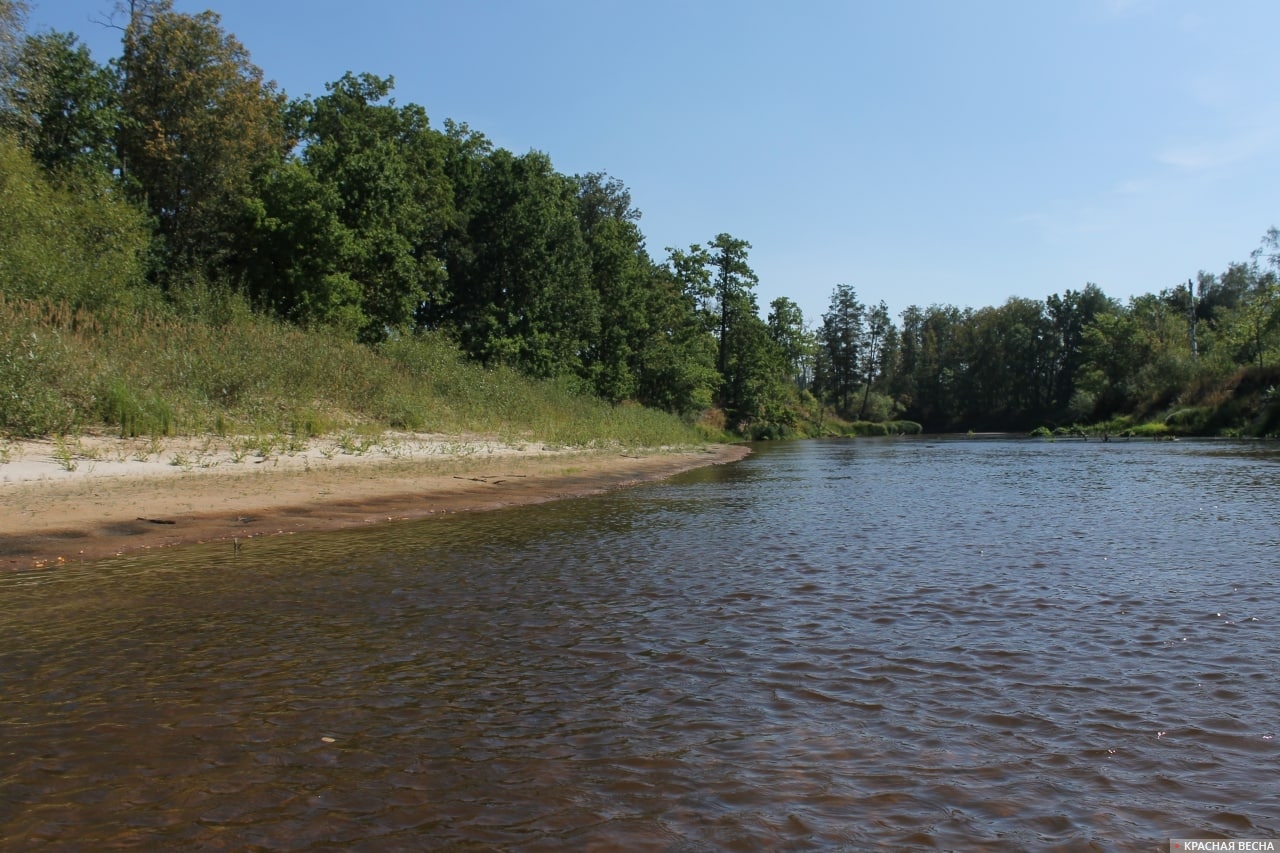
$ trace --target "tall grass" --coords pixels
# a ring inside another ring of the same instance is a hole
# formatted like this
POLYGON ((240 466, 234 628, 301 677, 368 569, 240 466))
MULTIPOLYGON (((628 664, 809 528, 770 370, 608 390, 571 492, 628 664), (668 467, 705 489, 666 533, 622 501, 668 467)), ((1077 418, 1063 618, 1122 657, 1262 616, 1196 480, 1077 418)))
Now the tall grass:
POLYGON ((507 369, 487 369, 467 362, 450 342, 439 336, 399 337, 372 349, 321 331, 305 331, 256 313, 234 295, 198 296, 182 312, 161 307, 150 310, 74 310, 61 303, 6 297, 0 292, 0 432, 12 436, 58 435, 81 430, 108 429, 126 435, 291 433, 308 436, 357 427, 455 433, 484 433, 512 440, 578 446, 606 443, 640 446, 700 443, 705 438, 678 418, 637 406, 613 406, 580 393, 567 381, 533 381, 507 369))

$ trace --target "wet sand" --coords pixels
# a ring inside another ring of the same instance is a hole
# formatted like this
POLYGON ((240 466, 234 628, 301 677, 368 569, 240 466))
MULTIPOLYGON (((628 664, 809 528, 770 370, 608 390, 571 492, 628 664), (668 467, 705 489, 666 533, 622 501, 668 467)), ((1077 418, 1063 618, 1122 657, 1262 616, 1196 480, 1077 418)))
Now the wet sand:
POLYGON ((739 460, 750 452, 743 446, 715 445, 693 449, 638 451, 610 448, 586 450, 550 448, 537 444, 506 444, 485 439, 399 435, 370 440, 328 439, 297 446, 253 450, 227 439, 167 440, 163 446, 138 440, 81 439, 73 444, 48 442, 6 443, 0 456, 0 570, 40 568, 158 548, 224 540, 230 548, 259 536, 352 527, 457 512, 487 510, 597 493, 631 484, 661 479, 689 469, 739 460))

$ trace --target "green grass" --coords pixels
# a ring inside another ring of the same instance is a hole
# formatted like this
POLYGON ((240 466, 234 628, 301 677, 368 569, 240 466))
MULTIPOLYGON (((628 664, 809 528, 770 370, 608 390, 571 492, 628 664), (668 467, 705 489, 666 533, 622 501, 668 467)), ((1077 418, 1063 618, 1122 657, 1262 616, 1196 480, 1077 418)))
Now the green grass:
POLYGON ((221 297, 215 323, 192 319, 163 307, 149 311, 73 311, 63 305, 0 296, 0 433, 12 437, 74 434, 86 430, 112 430, 123 436, 222 435, 287 435, 296 440, 329 433, 373 434, 388 429, 445 433, 480 433, 505 439, 575 447, 688 445, 706 442, 707 434, 673 416, 635 405, 611 405, 578 392, 571 381, 534 381, 506 368, 488 369, 466 361, 448 340, 435 336, 396 338, 372 349, 322 331, 304 331, 257 314, 233 297, 221 297))
POLYGON ((918 435, 922 433, 922 426, 916 422, 901 420, 880 422, 855 421, 842 425, 841 434, 852 436, 874 437, 879 436, 918 435))

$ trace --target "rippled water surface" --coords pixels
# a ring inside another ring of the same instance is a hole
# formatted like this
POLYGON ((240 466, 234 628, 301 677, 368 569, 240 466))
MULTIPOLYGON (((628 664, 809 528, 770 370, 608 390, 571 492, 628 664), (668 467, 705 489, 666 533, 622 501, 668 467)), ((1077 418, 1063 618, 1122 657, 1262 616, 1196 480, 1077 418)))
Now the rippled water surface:
POLYGON ((221 545, 0 578, 0 848, 9 849, 641 849, 1034 849, 1167 850, 1169 836, 1280 837, 1279 463, 1270 445, 914 439, 805 442, 761 448, 750 460, 604 496, 343 533, 251 541, 238 556, 221 545))

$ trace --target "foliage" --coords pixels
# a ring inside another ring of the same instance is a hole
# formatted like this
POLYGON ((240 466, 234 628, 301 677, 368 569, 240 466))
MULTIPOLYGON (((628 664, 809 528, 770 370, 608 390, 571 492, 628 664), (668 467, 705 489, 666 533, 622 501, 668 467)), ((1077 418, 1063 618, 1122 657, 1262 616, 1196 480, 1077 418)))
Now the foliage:
POLYGON ((254 276, 262 268, 250 267, 259 291, 269 293, 274 304, 306 320, 347 328, 356 323, 363 340, 381 340, 389 330, 410 328, 420 305, 437 298, 446 275, 439 253, 452 206, 451 192, 443 172, 444 153, 439 135, 430 130, 425 110, 415 105, 398 107, 389 98, 394 79, 348 73, 326 87, 327 94, 312 101, 295 102, 290 108, 305 147, 301 156, 302 169, 280 172, 268 190, 270 249, 290 278, 284 285, 254 276), (319 243, 305 242, 306 228, 314 228, 319 243))
POLYGON ((245 47, 221 29, 219 16, 211 11, 192 16, 173 12, 171 0, 137 6, 126 29, 120 65, 122 121, 118 141, 123 172, 156 221, 172 266, 211 272, 221 267, 231 251, 243 205, 252 195, 253 177, 287 151, 283 119, 284 98, 250 60, 245 47))
POLYGON ((17 56, 28 11, 28 4, 22 0, 0 0, 0 110, 7 112, 11 107, 8 98, 14 79, 19 72, 17 56))
POLYGON ((480 201, 468 224, 471 252, 448 269, 453 285, 447 322, 467 352, 487 364, 506 364, 543 378, 564 374, 584 375, 588 368, 582 357, 600 332, 599 297, 590 284, 591 261, 576 218, 578 206, 575 183, 554 171, 548 156, 535 151, 519 157, 501 149, 485 158, 475 188, 480 201))
POLYGON ((11 436, 34 436, 65 433, 75 428, 79 419, 76 405, 61 392, 59 383, 66 358, 66 349, 61 335, 42 322, 37 312, 23 311, 14 316, 9 302, 0 293, 0 373, 0 431, 11 436))
POLYGON ((790 298, 773 299, 763 319, 748 241, 726 233, 655 260, 646 250, 639 212, 623 182, 602 172, 562 175, 543 151, 513 154, 462 123, 432 127, 423 106, 394 102, 394 78, 346 72, 319 97, 287 100, 214 13, 179 14, 170 0, 129 0, 120 60, 99 67, 71 33, 23 34, 26 3, 0 0, 0 299, 8 316, 0 375, 4 428, 25 433, 103 423, 129 434, 268 423, 308 432, 362 419, 420 430, 481 421, 562 436, 553 408, 611 413, 591 422, 603 430, 622 417, 637 431, 644 405, 672 413, 706 434, 773 438, 825 434, 984 429, 1275 434, 1280 427, 1273 372, 1280 363, 1280 231, 1271 227, 1248 260, 1121 304, 1092 284, 1041 299, 1017 298, 989 307, 909 306, 895 325, 884 302, 863 303, 853 285, 838 284, 815 330, 790 298))
POLYGON ((837 411, 846 416, 852 416, 852 403, 861 378, 859 369, 862 364, 862 349, 865 330, 865 306, 859 301, 855 288, 846 284, 839 284, 833 291, 828 312, 824 314, 819 333, 823 356, 818 362, 817 385, 821 393, 836 405, 837 411))
POLYGON ((815 336, 806 328, 802 310, 794 301, 786 297, 777 297, 770 304, 770 312, 767 318, 768 333, 777 348, 779 356, 789 372, 792 381, 798 389, 805 389, 812 380, 814 355, 816 344, 815 336))
POLYGON ((113 71, 93 62, 86 46, 77 44, 77 38, 71 34, 53 32, 27 36, 16 56, 16 70, 8 83, 4 98, 8 108, 1 114, 4 122, 41 166, 49 170, 76 170, 89 173, 108 173, 116 167, 115 134, 121 119, 113 71))
POLYGON ((126 308, 152 298, 143 287, 144 256, 149 238, 142 216, 119 196, 119 191, 92 175, 67 174, 64 180, 56 181, 46 176, 24 151, 8 135, 0 134, 0 233, 0 293, 18 297, 65 302, 74 309, 126 308))
POLYGON ((207 432, 248 434, 288 432, 305 434, 368 425, 454 433, 473 432, 577 446, 613 440, 632 447, 699 443, 703 437, 677 417, 638 406, 615 406, 577 393, 573 387, 550 380, 531 380, 508 368, 487 368, 470 362, 441 334, 396 338, 371 348, 321 331, 306 331, 253 312, 245 302, 227 309, 231 321, 222 326, 180 315, 172 310, 90 312, 0 296, 0 433, 11 435, 63 434, 81 429, 110 427, 126 435, 163 435, 207 432))
POLYGON ((748 302, 759 279, 747 263, 747 252, 751 247, 747 241, 735 238, 726 233, 722 233, 706 244, 710 254, 706 256, 712 272, 711 284, 715 302, 714 312, 717 317, 716 332, 719 353, 717 363, 719 371, 729 385, 729 352, 731 348, 730 334, 734 322, 745 317, 748 308, 754 308, 754 302, 748 302))

